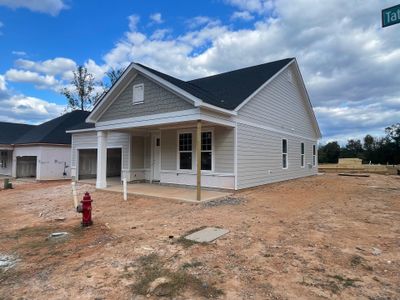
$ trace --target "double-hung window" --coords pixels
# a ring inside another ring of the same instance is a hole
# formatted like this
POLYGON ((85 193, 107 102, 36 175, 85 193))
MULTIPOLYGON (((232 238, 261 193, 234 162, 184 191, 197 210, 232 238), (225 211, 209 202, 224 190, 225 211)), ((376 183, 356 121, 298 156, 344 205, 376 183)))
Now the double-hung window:
POLYGON ((313 166, 316 166, 316 144, 315 146, 314 144, 312 149, 313 155, 312 162, 313 166))
POLYGON ((288 146, 287 141, 286 139, 282 139, 282 167, 283 169, 287 169, 288 167, 288 146))
POLYGON ((8 154, 8 152, 6 151, 1 151, 0 160, 0 167, 3 168, 7 168, 8 154))
POLYGON ((304 167, 305 165, 305 148, 304 143, 301 143, 301 167, 304 167))
POLYGON ((192 133, 180 133, 179 136, 179 168, 182 170, 191 170, 192 168, 192 158, 193 154, 192 143, 192 133))
POLYGON ((201 139, 201 170, 210 171, 212 170, 212 134, 211 130, 206 132, 202 132, 201 139))

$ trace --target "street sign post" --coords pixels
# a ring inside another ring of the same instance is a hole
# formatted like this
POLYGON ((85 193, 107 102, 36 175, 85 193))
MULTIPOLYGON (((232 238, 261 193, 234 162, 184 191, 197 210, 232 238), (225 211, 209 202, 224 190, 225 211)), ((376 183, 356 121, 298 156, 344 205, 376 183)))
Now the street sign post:
POLYGON ((382 10, 382 27, 385 27, 390 26, 395 24, 400 23, 400 3, 399 5, 393 6, 382 10))

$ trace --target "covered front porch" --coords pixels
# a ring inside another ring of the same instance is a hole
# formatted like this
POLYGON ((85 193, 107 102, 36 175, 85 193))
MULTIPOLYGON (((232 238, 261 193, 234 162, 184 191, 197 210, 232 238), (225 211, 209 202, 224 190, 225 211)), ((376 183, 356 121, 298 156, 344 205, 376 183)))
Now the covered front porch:
POLYGON ((231 123, 225 124, 200 119, 191 121, 113 129, 96 130, 97 138, 97 161, 96 188, 113 191, 122 191, 120 184, 110 184, 107 174, 108 165, 107 160, 107 149, 116 147, 118 143, 116 139, 120 140, 122 152, 121 159, 121 180, 125 179, 130 182, 128 192, 137 195, 144 195, 157 197, 161 195, 165 198, 180 199, 191 201, 211 200, 229 195, 223 190, 235 190, 234 150, 234 128, 231 123), (161 183, 156 185, 150 183, 161 183), (128 141, 125 144, 122 140, 128 141))

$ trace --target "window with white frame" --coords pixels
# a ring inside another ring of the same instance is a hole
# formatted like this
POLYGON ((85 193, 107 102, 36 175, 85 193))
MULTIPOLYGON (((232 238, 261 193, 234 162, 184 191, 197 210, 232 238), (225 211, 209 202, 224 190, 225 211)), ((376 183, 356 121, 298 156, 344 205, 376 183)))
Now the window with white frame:
POLYGON ((287 169, 288 167, 288 146, 287 139, 282 139, 282 167, 283 169, 287 169))
POLYGON ((316 145, 313 145, 312 151, 313 153, 312 163, 314 167, 316 164, 316 145))
POLYGON ((192 147, 192 133, 180 133, 179 136, 179 169, 184 170, 191 170, 192 168, 192 158, 193 154, 192 147))
POLYGON ((304 143, 301 143, 301 167, 304 167, 305 165, 305 148, 304 143))
POLYGON ((144 84, 135 84, 133 87, 133 104, 137 104, 145 102, 144 101, 144 84))
POLYGON ((212 170, 212 134, 211 130, 206 132, 202 132, 201 139, 201 170, 210 171, 212 170))
POLYGON ((7 168, 8 154, 8 152, 6 151, 1 151, 0 156, 0 167, 3 168, 7 168))

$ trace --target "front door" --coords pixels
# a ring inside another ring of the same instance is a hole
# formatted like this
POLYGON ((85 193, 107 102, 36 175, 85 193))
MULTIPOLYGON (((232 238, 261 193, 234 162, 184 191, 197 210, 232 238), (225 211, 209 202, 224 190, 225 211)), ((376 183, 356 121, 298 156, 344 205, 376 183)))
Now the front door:
POLYGON ((160 180, 161 160, 161 138, 159 133, 155 133, 152 135, 153 153, 153 179, 154 181, 158 181, 160 180))

